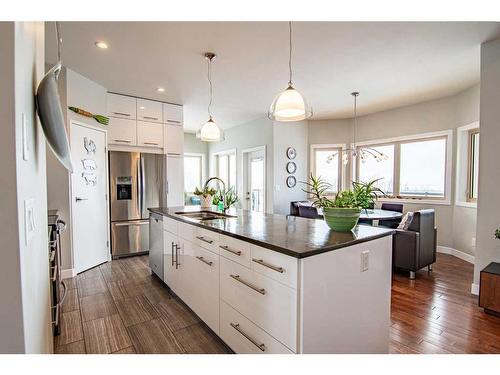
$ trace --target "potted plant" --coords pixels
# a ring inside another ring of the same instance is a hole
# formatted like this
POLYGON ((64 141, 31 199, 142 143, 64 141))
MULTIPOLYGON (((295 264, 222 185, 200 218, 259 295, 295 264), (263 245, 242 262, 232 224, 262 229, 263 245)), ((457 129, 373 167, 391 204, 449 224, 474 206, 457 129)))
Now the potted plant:
POLYGON ((357 182, 352 182, 352 190, 346 190, 338 192, 333 199, 329 198, 327 192, 331 190, 331 185, 324 181, 320 177, 316 178, 311 174, 310 181, 305 183, 308 189, 303 189, 313 201, 313 205, 319 208, 322 208, 325 221, 330 228, 335 231, 346 232, 351 231, 356 225, 359 219, 362 209, 367 209, 372 207, 379 194, 384 194, 380 189, 375 186, 376 180, 367 183, 357 182))
POLYGON ((201 208, 204 209, 211 208, 212 204, 212 197, 216 194, 216 190, 212 188, 210 188, 205 184, 204 188, 200 191, 197 187, 194 192, 194 195, 199 196, 201 201, 201 208))
POLYGON ((222 201, 223 206, 222 210, 225 212, 232 206, 239 201, 239 199, 235 190, 233 186, 228 189, 224 188, 220 190, 214 195, 212 203, 218 206, 222 201))

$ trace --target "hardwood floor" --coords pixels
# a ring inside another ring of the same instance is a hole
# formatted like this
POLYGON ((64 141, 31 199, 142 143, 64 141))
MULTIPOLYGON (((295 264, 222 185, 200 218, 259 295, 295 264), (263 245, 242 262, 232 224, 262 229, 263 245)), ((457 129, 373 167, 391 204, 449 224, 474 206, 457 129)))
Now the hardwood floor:
MULTIPOLYGON (((142 256, 112 261, 83 273, 67 282, 70 289, 63 306, 61 335, 55 339, 55 353, 63 353, 229 353, 230 349, 215 335, 187 308, 170 294, 167 289, 149 270, 147 256, 142 256)), ((407 274, 395 273, 393 277, 390 337, 390 353, 500 353, 500 318, 487 315, 478 307, 477 298, 470 293, 473 271, 473 265, 449 255, 440 254, 432 272, 418 271, 416 280, 410 280, 407 274)))

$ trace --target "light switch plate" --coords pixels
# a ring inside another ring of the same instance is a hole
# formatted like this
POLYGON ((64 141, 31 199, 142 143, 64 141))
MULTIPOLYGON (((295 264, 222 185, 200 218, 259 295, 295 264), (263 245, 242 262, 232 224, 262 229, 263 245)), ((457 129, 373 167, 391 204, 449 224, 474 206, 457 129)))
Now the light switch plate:
POLYGON ((25 243, 27 247, 30 244, 31 240, 34 236, 36 228, 35 207, 35 198, 31 198, 24 201, 24 210, 25 232, 25 243))
POLYGON ((368 270, 369 266, 369 255, 370 251, 368 250, 366 250, 361 253, 361 272, 364 272, 368 270))
POLYGON ((29 158, 29 153, 28 140, 27 129, 26 116, 23 112, 21 115, 22 127, 22 136, 23 156, 23 160, 28 162, 29 158))

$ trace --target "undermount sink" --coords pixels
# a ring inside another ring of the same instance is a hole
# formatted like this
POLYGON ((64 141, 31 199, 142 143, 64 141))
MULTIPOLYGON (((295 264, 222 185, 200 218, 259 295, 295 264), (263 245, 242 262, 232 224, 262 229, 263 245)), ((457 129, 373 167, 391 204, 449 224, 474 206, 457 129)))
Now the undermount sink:
POLYGON ((193 212, 176 212, 177 215, 183 216, 191 219, 203 221, 206 220, 224 219, 231 218, 235 218, 236 216, 229 215, 221 213, 219 213, 211 211, 195 211, 193 212))

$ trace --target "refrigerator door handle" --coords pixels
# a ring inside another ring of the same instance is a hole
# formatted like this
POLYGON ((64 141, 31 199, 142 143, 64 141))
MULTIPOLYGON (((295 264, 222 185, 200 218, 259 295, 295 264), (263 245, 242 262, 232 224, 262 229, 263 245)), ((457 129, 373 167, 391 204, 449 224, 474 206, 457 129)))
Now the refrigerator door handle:
POLYGON ((141 185, 140 194, 140 203, 139 201, 140 207, 141 217, 144 218, 143 212, 145 204, 145 195, 144 188, 146 184, 145 179, 144 163, 144 159, 143 154, 140 154, 140 187, 141 185))
POLYGON ((142 199, 142 193, 141 172, 141 156, 139 153, 139 157, 137 161, 137 177, 136 175, 137 181, 137 204, 139 216, 139 218, 142 218, 142 203, 141 205, 142 199))

